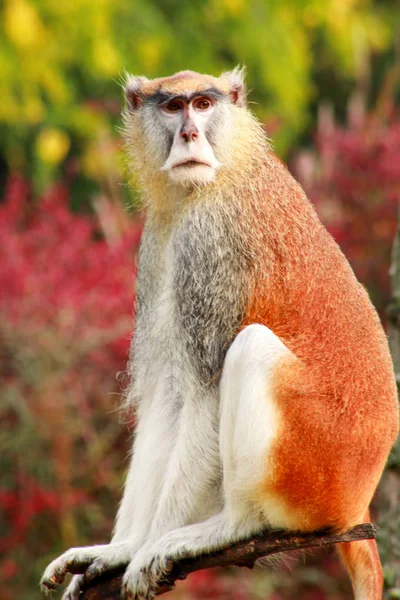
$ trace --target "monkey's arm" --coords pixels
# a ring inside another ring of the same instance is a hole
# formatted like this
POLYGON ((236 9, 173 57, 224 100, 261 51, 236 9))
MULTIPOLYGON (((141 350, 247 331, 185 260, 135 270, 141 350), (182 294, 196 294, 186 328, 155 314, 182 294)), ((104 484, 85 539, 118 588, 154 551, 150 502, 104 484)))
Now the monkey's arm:
POLYGON ((167 403, 161 415, 157 402, 152 402, 140 416, 136 431, 128 474, 126 479, 123 498, 117 515, 112 542, 129 541, 137 548, 147 538, 157 507, 157 503, 168 462, 172 450, 171 446, 176 432, 172 411, 167 403))
MULTIPOLYGON (((171 453, 171 444, 176 434, 172 407, 167 404, 161 414, 157 402, 146 405, 139 416, 133 447, 133 453, 125 486, 124 494, 118 514, 114 534, 110 544, 73 548, 68 550, 49 564, 44 573, 41 582, 42 588, 53 589, 63 582, 67 573, 83 572, 88 579, 106 570, 128 564, 134 554, 147 538, 156 509, 161 486, 165 474, 167 462, 171 453), (79 572, 76 565, 80 565, 79 572)), ((79 598, 80 588, 83 581, 83 575, 76 575, 67 588, 64 596, 65 600, 79 598)), ((160 386, 161 397, 165 390, 160 386)))

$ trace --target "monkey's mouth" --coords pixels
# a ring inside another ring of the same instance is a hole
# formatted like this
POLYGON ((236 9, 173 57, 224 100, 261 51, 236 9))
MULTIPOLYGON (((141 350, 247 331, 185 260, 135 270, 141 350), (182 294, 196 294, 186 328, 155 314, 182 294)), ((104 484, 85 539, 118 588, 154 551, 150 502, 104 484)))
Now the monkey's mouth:
POLYGON ((189 159, 189 160, 181 162, 174 164, 172 168, 182 167, 189 168, 193 168, 197 166, 204 166, 211 167, 211 163, 204 162, 194 159, 189 159))

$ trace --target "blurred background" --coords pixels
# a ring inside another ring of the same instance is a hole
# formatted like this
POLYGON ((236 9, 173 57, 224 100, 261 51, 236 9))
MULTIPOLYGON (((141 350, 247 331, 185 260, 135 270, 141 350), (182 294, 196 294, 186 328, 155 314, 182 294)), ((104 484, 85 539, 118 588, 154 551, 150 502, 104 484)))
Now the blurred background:
MULTIPOLYGON (((3 0, 0 4, 0 418, 0 595, 3 600, 39 600, 38 579, 48 561, 70 546, 107 542, 122 489, 132 423, 121 422, 120 405, 128 350, 133 328, 136 257, 142 222, 135 189, 124 166, 120 137, 121 84, 125 71, 156 78, 187 68, 216 75, 239 64, 246 65, 251 107, 264 124, 277 152, 308 192, 323 221, 344 250, 361 282, 366 286, 384 322, 389 296, 389 266, 400 188, 400 28, 399 0, 123 0, 3 0)), ((168 597, 193 599, 342 600, 351 598, 350 585, 333 553, 325 552, 308 556, 292 556, 272 570, 207 571, 194 574, 168 597)))

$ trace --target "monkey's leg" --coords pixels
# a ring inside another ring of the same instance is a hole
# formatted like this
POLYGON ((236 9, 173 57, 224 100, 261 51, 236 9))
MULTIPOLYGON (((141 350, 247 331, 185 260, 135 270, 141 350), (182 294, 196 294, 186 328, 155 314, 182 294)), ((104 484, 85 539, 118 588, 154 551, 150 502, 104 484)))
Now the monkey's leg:
MULTIPOLYGON (((184 556, 192 556, 224 547, 255 533, 268 525, 268 518, 257 500, 257 488, 263 480, 267 466, 268 452, 272 442, 278 431, 278 416, 274 407, 271 384, 272 372, 279 361, 293 355, 269 329, 260 325, 252 325, 243 330, 236 338, 226 356, 220 388, 220 453, 223 471, 224 508, 221 512, 208 520, 176 529, 162 536, 158 541, 146 543, 135 556, 126 571, 123 584, 126 597, 138 600, 143 600, 151 595, 168 568, 168 559, 176 560, 184 556)), ((271 510, 279 513, 280 506, 272 506, 271 510)))
MULTIPOLYGON (((375 540, 367 540, 358 542, 341 544, 337 544, 337 551, 350 576, 356 600, 381 600, 382 596, 383 580, 382 570, 377 545, 375 540)), ((370 521, 369 510, 364 519, 365 522, 370 521)))
POLYGON ((219 511, 221 507, 222 495, 221 471, 218 447, 218 400, 217 389, 212 396, 208 391, 203 397, 199 389, 196 399, 190 393, 185 400, 180 417, 179 429, 176 438, 174 448, 167 466, 157 507, 147 539, 154 542, 167 532, 178 527, 201 520, 219 511))

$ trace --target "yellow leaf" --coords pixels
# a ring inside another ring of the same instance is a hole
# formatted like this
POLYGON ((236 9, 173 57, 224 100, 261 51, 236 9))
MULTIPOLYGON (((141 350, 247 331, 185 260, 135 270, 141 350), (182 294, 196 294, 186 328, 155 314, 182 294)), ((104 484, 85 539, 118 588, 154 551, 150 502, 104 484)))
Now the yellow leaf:
POLYGON ((17 47, 21 48, 36 47, 42 45, 46 38, 45 31, 35 8, 28 2, 24 0, 8 0, 4 10, 4 30, 9 38, 17 47))
POLYGON ((52 164, 58 164, 65 158, 70 146, 70 137, 64 132, 54 128, 47 128, 40 133, 36 141, 36 148, 38 155, 42 161, 52 164))
POLYGON ((248 3, 247 0, 222 0, 222 3, 226 11, 230 16, 235 18, 240 17, 244 13, 247 8, 248 3))
POLYGON ((118 53, 108 40, 102 39, 95 43, 93 51, 93 56, 97 69, 103 74, 108 77, 111 77, 119 73, 121 69, 121 61, 118 53))

